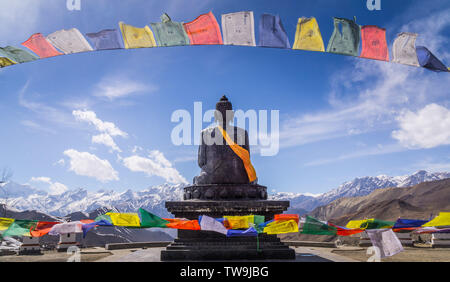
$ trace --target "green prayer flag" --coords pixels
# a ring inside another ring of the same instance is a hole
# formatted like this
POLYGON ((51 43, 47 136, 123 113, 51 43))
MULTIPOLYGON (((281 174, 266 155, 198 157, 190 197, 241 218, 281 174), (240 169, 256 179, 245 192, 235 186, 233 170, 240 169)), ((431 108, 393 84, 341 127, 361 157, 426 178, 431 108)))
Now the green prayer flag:
POLYGON ((3 237, 24 236, 31 236, 30 231, 31 228, 35 228, 38 222, 39 221, 31 220, 18 220, 16 219, 9 227, 8 229, 4 231, 2 235, 3 237))
POLYGON ((334 18, 334 30, 327 47, 327 52, 331 53, 335 53, 344 55, 357 56, 359 55, 360 35, 360 26, 356 24, 356 20, 351 20, 343 18, 334 18))
POLYGON ((8 58, 13 61, 19 63, 23 63, 36 60, 40 58, 22 49, 10 46, 6 46, 8 47, 0 47, 0 57, 4 57, 8 58))
POLYGON ((141 227, 144 228, 150 228, 155 227, 166 228, 166 224, 170 223, 169 222, 169 221, 163 219, 141 208, 140 207, 139 212, 141 216, 141 227))
POLYGON ((337 235, 337 228, 323 223, 320 221, 312 217, 307 216, 301 234, 323 235, 337 235))
POLYGON ((266 226, 260 226, 261 223, 262 225, 265 221, 265 217, 263 216, 258 215, 254 215, 254 227, 257 231, 259 233, 263 233, 264 227, 266 226))
POLYGON ((152 23, 150 24, 154 34, 154 36, 158 46, 162 46, 163 47, 168 46, 172 46, 189 45, 190 43, 189 38, 186 33, 182 23, 178 22, 173 22, 165 12, 161 17, 161 23, 152 23))
POLYGON ((387 228, 391 228, 394 226, 395 222, 390 221, 386 221, 375 219, 371 220, 368 220, 365 222, 361 224, 360 228, 365 229, 378 229, 387 228))
POLYGON ((104 215, 97 216, 94 221, 96 222, 99 221, 104 220, 112 224, 113 224, 112 221, 111 217, 109 215, 103 214, 104 215))

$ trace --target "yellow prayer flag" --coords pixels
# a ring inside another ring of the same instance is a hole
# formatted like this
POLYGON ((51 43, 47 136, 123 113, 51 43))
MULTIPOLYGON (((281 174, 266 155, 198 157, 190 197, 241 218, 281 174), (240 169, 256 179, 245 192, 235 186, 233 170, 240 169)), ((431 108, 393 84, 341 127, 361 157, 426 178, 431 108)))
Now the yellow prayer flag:
POLYGON ((293 49, 305 50, 314 51, 319 51, 324 52, 325 50, 323 41, 319 27, 316 20, 313 16, 312 18, 299 18, 298 21, 294 44, 293 49))
POLYGON ((250 215, 246 216, 224 216, 224 217, 228 222, 231 229, 246 229, 250 227, 251 226, 249 225, 254 223, 254 217, 253 215, 250 215))
POLYGON ((450 212, 440 212, 439 216, 436 217, 432 220, 428 222, 421 226, 425 227, 444 226, 450 226, 450 212))
POLYGON ((272 223, 267 225, 264 229, 263 232, 268 234, 271 235, 275 234, 292 233, 298 232, 298 225, 296 221, 294 220, 287 220, 289 221, 284 221, 278 222, 276 221, 272 223))
POLYGON ((0 67, 4 67, 16 64, 17 63, 11 60, 11 59, 4 57, 0 57, 0 67))
POLYGON ((126 49, 135 48, 148 48, 157 46, 153 33, 147 25, 143 28, 139 28, 129 25, 120 22, 119 24, 121 32, 123 37, 124 43, 126 49))
POLYGON ((139 217, 137 213, 106 213, 106 215, 110 216, 113 225, 118 226, 136 227, 140 227, 140 221, 139 217))
POLYGON ((348 222, 346 226, 346 228, 353 229, 359 229, 362 224, 368 221, 369 220, 354 220, 349 222, 348 222))
POLYGON ((7 230, 9 227, 14 221, 14 219, 8 218, 0 218, 0 231, 7 230))

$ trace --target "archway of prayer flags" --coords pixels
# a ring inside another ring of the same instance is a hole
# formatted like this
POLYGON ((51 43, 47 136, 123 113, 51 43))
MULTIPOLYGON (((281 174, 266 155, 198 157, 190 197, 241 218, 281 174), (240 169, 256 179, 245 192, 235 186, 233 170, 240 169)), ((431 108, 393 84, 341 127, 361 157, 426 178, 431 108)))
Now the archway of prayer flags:
MULTIPOLYGON (((192 45, 232 45, 256 47, 265 47, 325 52, 325 47, 317 20, 313 17, 309 18, 302 17, 298 19, 292 47, 289 38, 278 15, 262 14, 259 20, 259 24, 255 24, 253 11, 240 11, 221 15, 221 25, 217 22, 216 18, 212 12, 202 14, 193 20, 186 23, 174 21, 165 13, 161 16, 161 22, 152 23, 144 27, 136 27, 119 21, 119 28, 113 28, 85 34, 91 44, 77 28, 56 31, 45 37, 40 33, 34 34, 21 44, 33 53, 11 46, 0 48, 0 68, 54 56, 84 52, 118 49, 126 49, 160 47, 192 45), (257 45, 255 38, 255 25, 259 30, 259 40, 257 45)), ((388 62, 390 61, 385 29, 372 25, 359 26, 355 19, 333 17, 334 30, 327 44, 326 52, 388 62)), ((424 46, 415 46, 418 33, 400 32, 394 41, 392 47, 392 62, 417 67, 421 67, 437 72, 450 72, 449 68, 424 46)))

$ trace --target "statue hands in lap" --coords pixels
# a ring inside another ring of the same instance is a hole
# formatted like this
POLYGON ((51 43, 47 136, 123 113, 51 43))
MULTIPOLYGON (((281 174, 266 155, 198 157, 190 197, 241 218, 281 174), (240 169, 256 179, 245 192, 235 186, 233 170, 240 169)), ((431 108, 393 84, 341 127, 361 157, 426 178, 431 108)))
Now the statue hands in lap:
POLYGON ((257 184, 257 179, 253 167, 250 162, 250 150, 248 134, 246 130, 230 125, 230 123, 234 118, 234 113, 232 110, 232 105, 224 95, 216 105, 215 118, 216 124, 201 131, 201 140, 198 153, 198 164, 201 169, 200 175, 195 177, 193 181, 194 185, 211 184, 257 184), (222 133, 222 129, 226 131, 229 141, 226 140, 222 133), (236 144, 228 144, 233 141, 236 144))

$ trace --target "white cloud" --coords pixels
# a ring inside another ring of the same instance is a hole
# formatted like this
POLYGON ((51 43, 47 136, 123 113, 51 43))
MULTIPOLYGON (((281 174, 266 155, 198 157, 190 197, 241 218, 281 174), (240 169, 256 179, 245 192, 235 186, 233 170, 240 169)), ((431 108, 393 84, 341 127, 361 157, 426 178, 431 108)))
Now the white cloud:
POLYGON ((98 131, 109 134, 111 136, 119 136, 127 138, 128 134, 119 129, 114 123, 110 122, 105 122, 96 117, 96 113, 92 111, 84 110, 74 110, 72 113, 76 120, 81 121, 87 122, 95 126, 98 131))
POLYGON ((30 180, 30 182, 40 182, 49 184, 53 183, 51 181, 51 178, 47 177, 32 177, 30 180))
POLYGON ((55 165, 64 166, 65 164, 65 160, 63 159, 61 159, 56 162, 52 164, 55 165))
POLYGON ((158 87, 151 85, 146 84, 132 80, 121 75, 115 76, 108 76, 103 78, 96 86, 94 95, 100 97, 105 97, 111 100, 128 96, 139 93, 146 92, 154 92, 158 90, 158 87))
POLYGON ((431 148, 443 145, 450 145, 450 110, 442 106, 433 103, 428 105, 416 113, 411 111, 406 111, 400 115, 397 119, 399 123, 400 129, 392 132, 392 137, 396 139, 404 146, 411 149, 418 148, 431 148))
POLYGON ((121 152, 120 148, 118 147, 112 138, 109 134, 104 133, 102 134, 96 135, 92 137, 92 143, 102 144, 109 147, 114 151, 121 152))
POLYGON ((32 177, 30 180, 30 182, 37 182, 49 184, 48 188, 50 191, 49 193, 52 195, 56 195, 64 193, 64 192, 68 191, 68 187, 65 185, 61 183, 57 182, 52 182, 51 178, 47 177, 32 177))
POLYGON ((188 183, 184 177, 180 174, 164 156, 161 152, 157 151, 151 151, 148 158, 142 157, 136 155, 129 157, 123 159, 124 165, 130 170, 134 172, 143 172, 150 176, 158 176, 164 178, 167 182, 174 183, 188 183))
POLYGON ((118 173, 111 165, 108 160, 103 160, 94 155, 87 152, 79 152, 73 149, 65 150, 63 154, 70 158, 70 166, 69 170, 73 171, 78 175, 94 178, 102 182, 106 182, 114 180, 119 180, 118 173))

